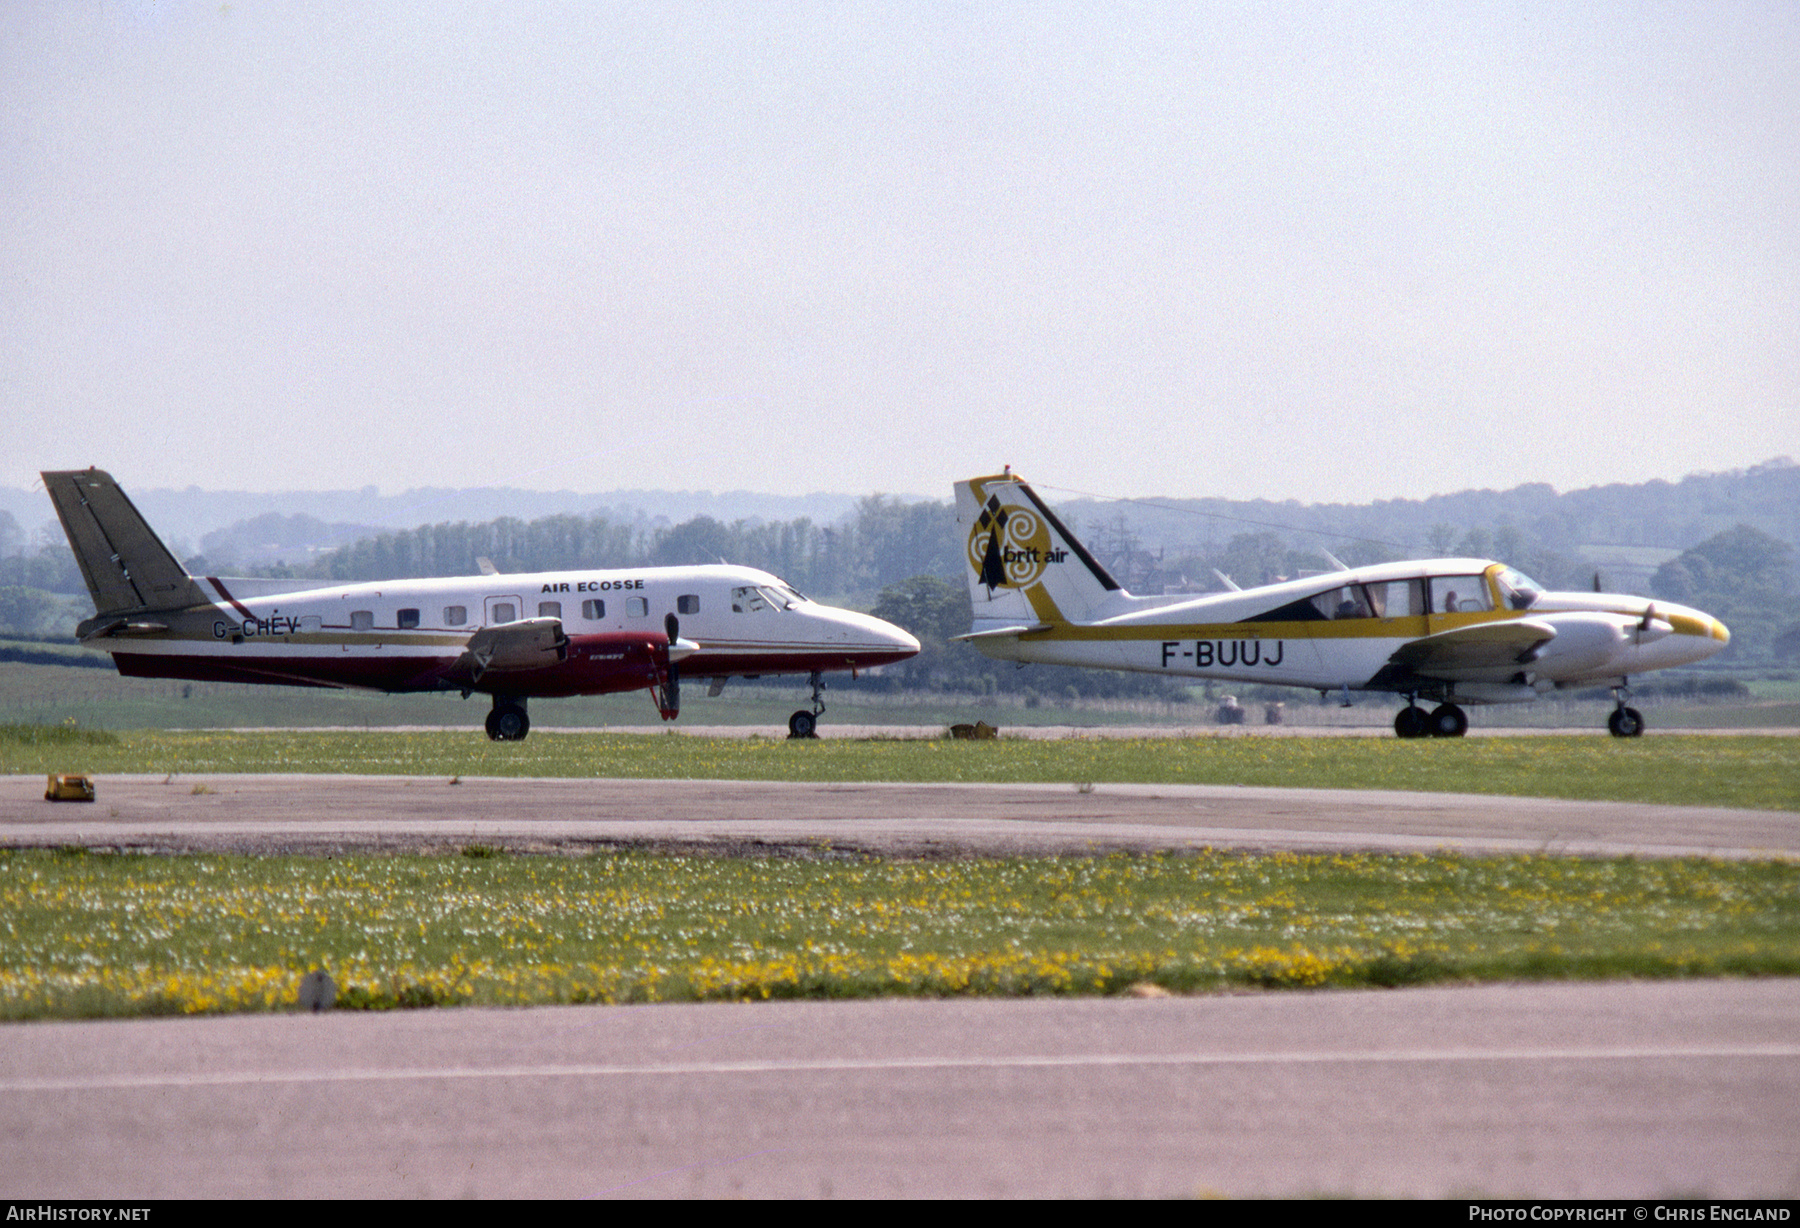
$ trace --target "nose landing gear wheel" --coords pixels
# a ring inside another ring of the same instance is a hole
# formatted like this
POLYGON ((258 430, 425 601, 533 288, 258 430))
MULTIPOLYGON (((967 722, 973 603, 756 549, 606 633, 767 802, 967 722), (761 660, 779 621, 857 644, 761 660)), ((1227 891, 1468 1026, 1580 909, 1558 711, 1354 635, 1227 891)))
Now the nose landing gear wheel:
POLYGON ((793 712, 788 723, 790 739, 811 739, 817 737, 816 730, 817 718, 826 709, 822 699, 822 694, 825 688, 822 672, 813 670, 809 676, 812 693, 811 697, 813 706, 810 711, 804 709, 793 712))
POLYGON ((1644 720, 1636 708, 1621 706, 1612 713, 1608 720, 1608 728, 1613 737, 1628 738, 1641 736, 1644 728, 1644 720))
POLYGON ((1468 727, 1468 718, 1461 708, 1453 704, 1446 703, 1435 708, 1429 716, 1430 734, 1436 737, 1460 737, 1465 735, 1468 727))

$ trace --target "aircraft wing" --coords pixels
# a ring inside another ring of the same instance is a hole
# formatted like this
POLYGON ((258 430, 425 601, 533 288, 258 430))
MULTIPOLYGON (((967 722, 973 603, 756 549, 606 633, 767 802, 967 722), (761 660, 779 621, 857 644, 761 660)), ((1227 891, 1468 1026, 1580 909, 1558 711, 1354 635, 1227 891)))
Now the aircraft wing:
POLYGON ((476 682, 487 672, 535 669, 554 665, 566 659, 568 642, 559 618, 544 617, 484 627, 472 635, 457 666, 468 670, 476 682))
POLYGON ((1536 650, 1556 637, 1558 631, 1549 623, 1532 618, 1484 623, 1454 629, 1409 642, 1392 654, 1388 666, 1424 676, 1454 680, 1463 674, 1524 665, 1534 659, 1536 650))

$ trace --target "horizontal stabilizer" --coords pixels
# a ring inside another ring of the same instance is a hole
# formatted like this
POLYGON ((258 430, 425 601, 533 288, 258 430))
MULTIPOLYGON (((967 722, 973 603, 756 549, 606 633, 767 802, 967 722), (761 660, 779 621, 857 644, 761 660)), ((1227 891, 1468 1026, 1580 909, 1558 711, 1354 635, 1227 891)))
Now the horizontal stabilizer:
POLYGON ((1020 624, 973 631, 949 637, 952 642, 974 641, 988 639, 1016 638, 1023 635, 1051 630, 1054 624, 1040 622, 1028 625, 1020 624))
POLYGON ((169 624, 121 618, 113 618, 98 626, 91 625, 101 620, 91 620, 83 624, 79 637, 84 640, 114 636, 147 635, 158 635, 168 632, 169 624))

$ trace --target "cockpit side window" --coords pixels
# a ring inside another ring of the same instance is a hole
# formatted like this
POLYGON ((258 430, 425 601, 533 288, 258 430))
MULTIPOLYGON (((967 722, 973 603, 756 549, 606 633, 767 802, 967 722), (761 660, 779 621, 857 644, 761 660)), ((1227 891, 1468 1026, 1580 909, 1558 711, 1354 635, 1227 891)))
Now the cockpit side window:
POLYGON ((1453 576, 1435 576, 1430 578, 1431 609, 1433 613, 1488 612, 1493 608, 1485 575, 1457 575, 1453 576))

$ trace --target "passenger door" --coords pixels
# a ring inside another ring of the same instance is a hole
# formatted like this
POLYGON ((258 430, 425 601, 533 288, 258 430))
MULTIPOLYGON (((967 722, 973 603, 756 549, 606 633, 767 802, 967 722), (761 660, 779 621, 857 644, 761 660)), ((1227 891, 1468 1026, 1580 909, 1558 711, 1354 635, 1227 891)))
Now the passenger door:
POLYGON ((523 607, 522 599, 516 595, 489 596, 484 599, 484 625, 493 626, 519 621, 523 607))

